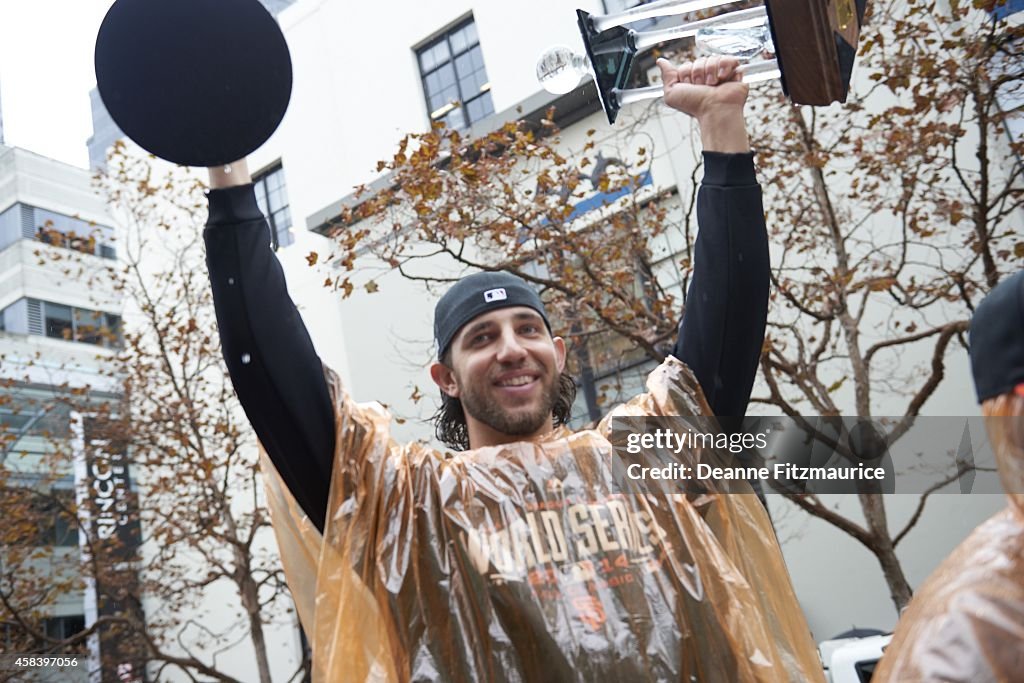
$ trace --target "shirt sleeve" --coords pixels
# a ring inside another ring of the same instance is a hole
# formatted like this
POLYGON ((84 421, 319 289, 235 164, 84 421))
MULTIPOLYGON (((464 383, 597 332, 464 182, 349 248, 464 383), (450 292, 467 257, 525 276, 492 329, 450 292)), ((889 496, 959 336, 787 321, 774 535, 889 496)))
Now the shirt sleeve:
POLYGON ((687 295, 674 355, 688 365, 696 376, 715 415, 726 419, 722 426, 730 430, 737 429, 746 411, 758 365, 766 328, 770 272, 767 235, 760 188, 756 180, 752 153, 738 154, 704 152, 705 175, 697 199, 698 232, 694 253, 694 273, 687 295))
POLYGON ((323 367, 299 313, 289 296, 282 267, 271 250, 269 226, 258 207, 252 184, 210 191, 209 196, 209 218, 204 233, 208 266, 223 354, 238 398, 260 441, 296 501, 319 530, 323 531, 328 499, 335 439, 333 411, 323 367))

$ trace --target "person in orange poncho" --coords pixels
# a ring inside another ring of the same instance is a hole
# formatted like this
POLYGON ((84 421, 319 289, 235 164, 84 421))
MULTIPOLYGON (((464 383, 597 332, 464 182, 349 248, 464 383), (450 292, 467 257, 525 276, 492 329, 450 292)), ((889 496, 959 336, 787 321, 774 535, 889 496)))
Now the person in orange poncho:
MULTIPOLYGON (((438 433, 456 452, 394 442, 389 433, 390 415, 378 404, 358 404, 349 397, 336 374, 322 367, 285 287, 283 275, 272 254, 243 161, 211 170, 210 217, 205 237, 223 350, 237 392, 263 447, 268 499, 288 581, 312 648, 316 681, 816 681, 824 676, 764 508, 746 483, 695 492, 656 486, 638 492, 622 484, 610 438, 612 419, 633 416, 743 416, 763 342, 768 292, 768 250, 763 214, 742 112, 748 89, 739 80, 736 59, 714 58, 676 67, 660 60, 668 105, 697 119, 705 152, 705 176, 698 200, 696 268, 678 343, 670 357, 648 377, 647 392, 612 411, 596 429, 573 432, 566 427, 573 386, 564 376, 565 342, 554 336, 542 301, 524 281, 499 272, 471 275, 453 286, 434 310, 438 359, 430 370, 444 397, 438 433)), ((681 462, 724 461, 721 453, 694 449, 679 455, 681 462)))
POLYGON ((1024 680, 1024 270, 998 284, 978 306, 971 322, 969 339, 972 370, 983 415, 1009 505, 975 529, 927 579, 906 608, 872 680, 884 683, 931 681, 958 683, 1010 682, 1024 680))

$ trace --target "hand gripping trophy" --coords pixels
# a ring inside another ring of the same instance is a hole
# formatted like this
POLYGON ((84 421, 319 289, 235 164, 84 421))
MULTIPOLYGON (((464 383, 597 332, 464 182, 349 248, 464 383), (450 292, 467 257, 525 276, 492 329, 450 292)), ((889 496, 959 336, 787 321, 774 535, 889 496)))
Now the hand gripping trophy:
POLYGON ((565 47, 555 45, 542 55, 537 64, 537 78, 549 92, 560 94, 572 91, 586 74, 592 76, 609 123, 614 123, 620 109, 631 103, 659 97, 664 93, 661 84, 638 88, 627 88, 636 53, 661 43, 694 37, 698 47, 716 54, 732 55, 744 61, 743 80, 747 83, 780 78, 785 93, 797 104, 825 105, 846 100, 861 25, 868 0, 766 0, 764 5, 686 21, 679 25, 658 30, 636 31, 625 25, 654 18, 702 13, 720 6, 747 4, 728 0, 660 0, 610 15, 596 15, 577 9, 578 23, 586 54, 577 54, 565 47))

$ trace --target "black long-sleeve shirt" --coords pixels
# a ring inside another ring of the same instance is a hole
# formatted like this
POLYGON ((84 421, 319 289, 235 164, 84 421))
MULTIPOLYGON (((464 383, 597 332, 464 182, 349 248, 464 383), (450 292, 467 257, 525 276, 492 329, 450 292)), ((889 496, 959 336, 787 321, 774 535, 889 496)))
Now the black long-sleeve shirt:
MULTIPOLYGON (((324 528, 335 440, 333 410, 319 357, 295 306, 288 295, 284 273, 270 247, 269 226, 258 208, 252 184, 209 192, 209 217, 204 237, 223 353, 238 397, 256 433, 294 497, 319 530, 324 528), (294 454, 309 454, 299 460, 294 454)), ((693 370, 715 415, 738 418, 745 414, 763 341, 767 312, 768 282, 768 250, 760 190, 756 182, 751 154, 705 153, 705 176, 698 196, 697 215, 700 228, 695 247, 695 269, 674 354, 693 370)))

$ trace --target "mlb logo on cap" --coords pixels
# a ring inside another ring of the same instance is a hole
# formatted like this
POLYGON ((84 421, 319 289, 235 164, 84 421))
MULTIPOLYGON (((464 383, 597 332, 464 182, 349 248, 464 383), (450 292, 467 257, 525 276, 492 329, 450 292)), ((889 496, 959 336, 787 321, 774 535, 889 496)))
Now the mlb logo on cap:
POLYGON ((484 300, 488 303, 499 301, 507 300, 507 293, 504 287, 484 291, 484 300))

